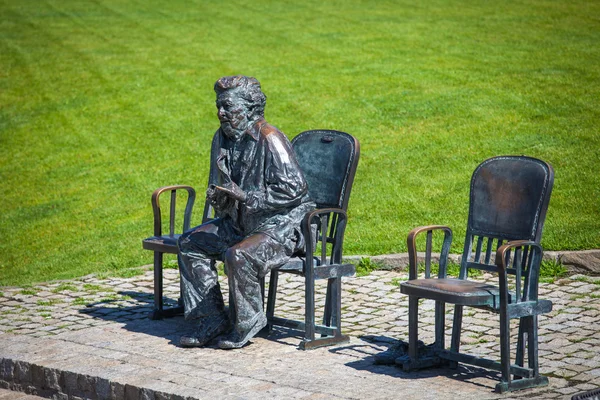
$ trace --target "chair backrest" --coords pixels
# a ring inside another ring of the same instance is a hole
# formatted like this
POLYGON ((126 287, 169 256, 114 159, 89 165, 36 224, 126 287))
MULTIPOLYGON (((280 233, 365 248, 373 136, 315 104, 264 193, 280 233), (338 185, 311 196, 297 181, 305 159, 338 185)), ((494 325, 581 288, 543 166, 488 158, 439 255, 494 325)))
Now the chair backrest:
POLYGON ((310 196, 317 205, 317 208, 336 208, 347 209, 350 194, 359 159, 360 151, 359 142, 352 136, 343 132, 331 130, 312 130, 299 133, 291 142, 301 169, 307 182, 310 196))
POLYGON ((192 211, 194 205, 196 194, 195 190, 191 187, 186 185, 174 185, 159 188, 154 191, 151 198, 151 202, 153 210, 154 222, 154 236, 158 237, 162 236, 162 213, 160 203, 160 198, 162 194, 168 191, 170 192, 169 215, 169 237, 174 238, 175 236, 176 209, 177 191, 187 191, 187 200, 183 218, 182 232, 189 231, 192 211))
POLYGON ((474 172, 471 180, 469 213, 466 238, 460 277, 465 278, 467 268, 475 268, 485 270, 496 271, 490 256, 506 241, 519 240, 530 240, 540 243, 544 222, 554 181, 554 171, 548 163, 534 158, 522 156, 501 156, 488 159, 479 165, 474 172))

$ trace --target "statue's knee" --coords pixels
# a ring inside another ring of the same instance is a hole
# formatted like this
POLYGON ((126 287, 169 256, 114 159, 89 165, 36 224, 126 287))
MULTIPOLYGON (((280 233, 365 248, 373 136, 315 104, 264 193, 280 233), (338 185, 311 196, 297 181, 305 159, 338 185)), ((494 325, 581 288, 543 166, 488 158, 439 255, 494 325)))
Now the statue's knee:
POLYGON ((237 268, 237 266, 245 263, 245 259, 242 253, 238 247, 232 247, 227 249, 224 255, 224 261, 227 266, 228 270, 234 272, 237 268))
POLYGON ((227 265, 228 267, 233 265, 235 264, 238 257, 236 248, 231 247, 226 250, 224 254, 224 261, 227 265))

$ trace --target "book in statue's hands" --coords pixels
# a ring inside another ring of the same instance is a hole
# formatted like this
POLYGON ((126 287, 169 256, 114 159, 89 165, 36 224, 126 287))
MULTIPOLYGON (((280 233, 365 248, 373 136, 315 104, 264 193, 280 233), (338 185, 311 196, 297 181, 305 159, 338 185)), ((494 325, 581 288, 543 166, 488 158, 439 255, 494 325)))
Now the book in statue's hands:
POLYGON ((209 188, 216 192, 221 192, 230 197, 241 202, 245 201, 246 195, 237 185, 233 184, 232 187, 228 187, 215 185, 210 184, 209 188))

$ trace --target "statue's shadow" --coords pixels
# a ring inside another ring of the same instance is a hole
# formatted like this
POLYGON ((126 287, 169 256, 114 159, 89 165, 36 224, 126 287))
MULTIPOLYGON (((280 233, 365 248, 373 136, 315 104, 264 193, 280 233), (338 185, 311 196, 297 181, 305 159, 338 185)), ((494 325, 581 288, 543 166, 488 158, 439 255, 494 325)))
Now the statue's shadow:
MULTIPOLYGON (((118 291, 119 298, 111 299, 105 299, 101 301, 86 304, 79 312, 97 319, 119 323, 122 328, 130 331, 163 338, 168 339, 170 344, 177 344, 181 335, 193 333, 194 325, 191 321, 186 321, 182 315, 156 320, 151 320, 150 316, 153 310, 154 303, 152 294, 142 292, 130 291, 118 291), (122 300, 123 297, 127 298, 127 302, 122 300)), ((165 296, 164 300, 165 308, 176 306, 178 301, 165 296)))
POLYGON ((388 375, 400 379, 430 379, 442 376, 462 382, 466 382, 479 387, 487 388, 492 392, 501 375, 496 372, 473 366, 461 364, 455 370, 447 367, 437 367, 408 372, 403 371, 402 366, 375 364, 376 356, 394 344, 398 340, 383 336, 366 335, 360 337, 362 343, 336 347, 328 351, 334 354, 352 355, 357 360, 346 363, 345 365, 354 369, 368 371, 371 373, 388 375))
MULTIPOLYGON (((193 335, 197 326, 197 322, 193 320, 187 322, 182 315, 158 319, 150 319, 154 306, 153 294, 131 291, 119 291, 118 295, 128 298, 127 305, 122 305, 122 299, 106 299, 102 301, 86 304, 79 312, 100 320, 118 322, 122 328, 130 331, 167 339, 170 344, 179 346, 179 340, 182 335, 193 335)), ((285 328, 276 327, 270 330, 265 329, 256 336, 278 343, 288 345, 296 345, 301 339, 301 332, 285 328)), ((165 308, 177 306, 177 300, 169 297, 163 297, 165 308)), ((214 347, 214 343, 208 346, 214 347)))

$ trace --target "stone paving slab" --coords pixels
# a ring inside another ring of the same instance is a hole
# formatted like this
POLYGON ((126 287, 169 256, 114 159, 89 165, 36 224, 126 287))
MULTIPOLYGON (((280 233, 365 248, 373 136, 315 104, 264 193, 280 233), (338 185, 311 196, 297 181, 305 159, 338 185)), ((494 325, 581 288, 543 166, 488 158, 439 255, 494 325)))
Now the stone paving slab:
MULTIPOLYGON (((574 394, 600 387, 600 279, 576 276, 540 285, 540 296, 554 301, 554 311, 540 318, 540 363, 542 372, 550 377, 550 386, 501 395, 492 392, 498 377, 497 373, 463 365, 457 370, 436 369, 407 374, 394 367, 373 365, 373 356, 393 343, 394 339, 407 337, 407 298, 399 293, 398 283, 408 278, 404 272, 376 271, 367 276, 344 279, 343 314, 344 330, 353 337, 349 344, 310 351, 299 351, 300 332, 276 328, 268 337, 258 337, 243 349, 226 351, 213 348, 183 349, 177 346, 178 336, 193 331, 194 325, 180 317, 159 321, 149 321, 146 316, 152 307, 152 274, 145 266, 143 274, 127 278, 102 278, 91 276, 66 282, 54 282, 26 288, 0 287, 0 387, 56 398, 197 399, 311 398, 372 399, 382 398, 433 399, 555 398, 568 399, 574 394)), ((499 360, 498 324, 497 315, 465 308, 461 351, 499 360)), ((302 278, 282 276, 280 283, 278 312, 287 317, 303 315, 302 278)), ((421 338, 427 342, 433 340, 433 303, 424 302, 421 307, 421 338)), ((166 295, 174 305, 178 290, 177 270, 165 270, 166 295)), ((323 302, 325 285, 317 285, 317 299, 323 302)), ((446 318, 449 336, 452 310, 449 306, 446 318)), ((483 275, 480 280, 493 280, 492 275, 483 275)), ((228 287, 224 276, 220 285, 228 287)))

